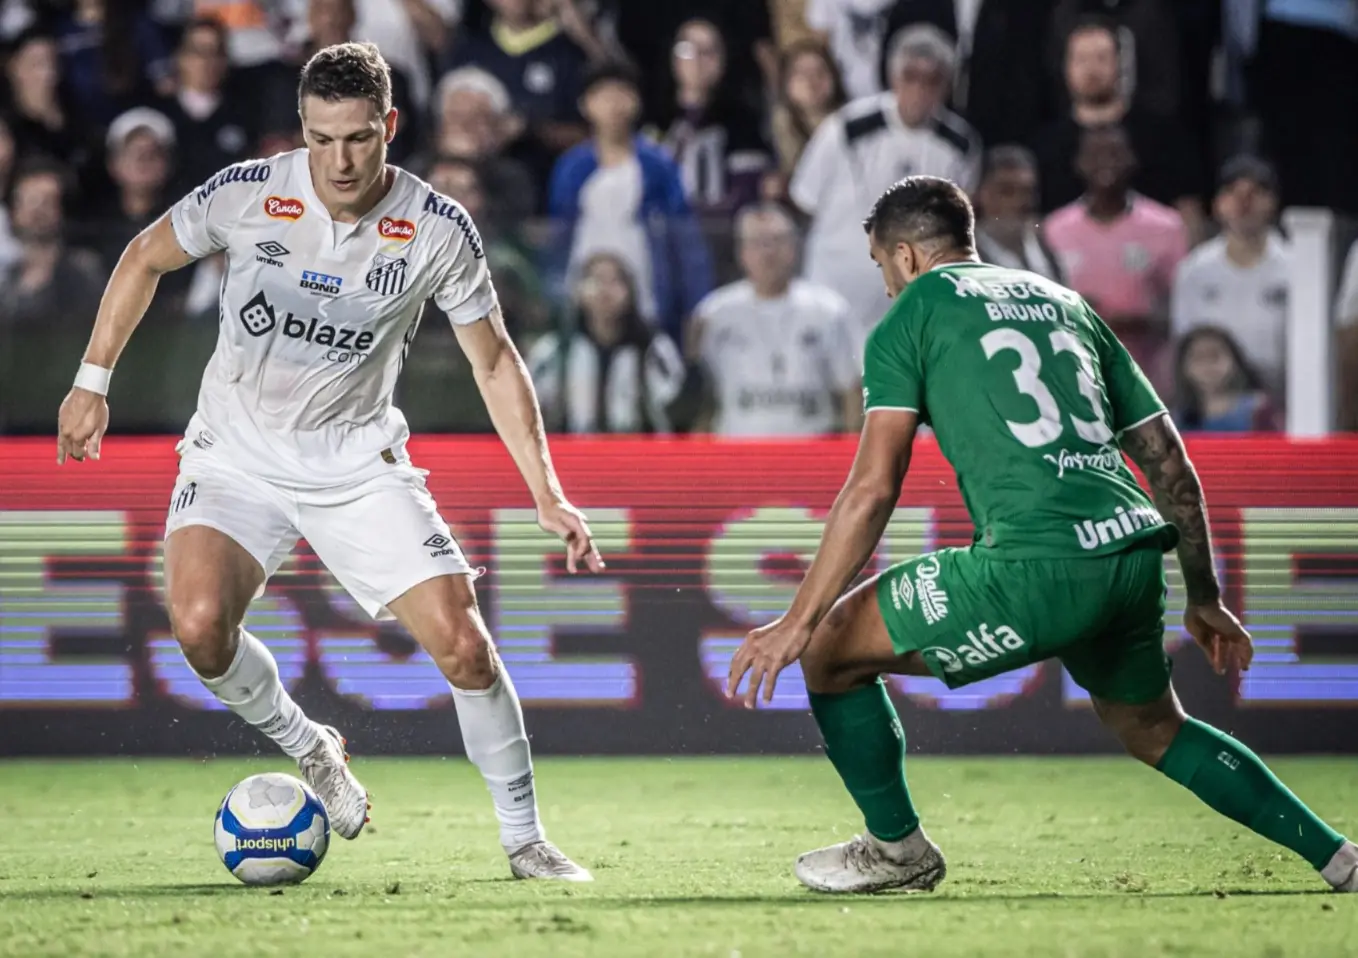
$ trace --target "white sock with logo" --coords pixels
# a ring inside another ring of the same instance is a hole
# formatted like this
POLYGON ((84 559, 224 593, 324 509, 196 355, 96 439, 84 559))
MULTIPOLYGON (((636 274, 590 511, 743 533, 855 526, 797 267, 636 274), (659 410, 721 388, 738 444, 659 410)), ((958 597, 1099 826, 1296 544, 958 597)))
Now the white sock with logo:
POLYGON ((244 629, 239 631, 236 655, 224 675, 214 679, 198 677, 222 704, 273 740, 290 757, 299 758, 310 752, 319 740, 320 729, 309 720, 283 687, 275 659, 264 644, 244 629))
POLYGON ((501 843, 508 853, 546 837, 538 816, 530 751, 520 704, 510 677, 501 664, 499 675, 492 686, 484 690, 462 690, 450 685, 467 756, 482 774, 492 798, 499 823, 501 843))

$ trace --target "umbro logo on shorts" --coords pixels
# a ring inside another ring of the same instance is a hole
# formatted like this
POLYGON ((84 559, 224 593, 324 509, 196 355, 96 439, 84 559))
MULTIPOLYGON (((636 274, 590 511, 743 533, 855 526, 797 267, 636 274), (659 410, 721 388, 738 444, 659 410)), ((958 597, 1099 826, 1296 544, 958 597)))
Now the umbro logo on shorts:
POLYGON ((424 541, 423 545, 431 549, 430 556, 436 558, 446 556, 458 555, 458 551, 449 537, 436 533, 424 541))
POLYGON ((262 255, 257 255, 255 260, 263 264, 278 267, 285 266, 278 258, 289 254, 290 250, 277 241, 266 241, 255 244, 262 255))

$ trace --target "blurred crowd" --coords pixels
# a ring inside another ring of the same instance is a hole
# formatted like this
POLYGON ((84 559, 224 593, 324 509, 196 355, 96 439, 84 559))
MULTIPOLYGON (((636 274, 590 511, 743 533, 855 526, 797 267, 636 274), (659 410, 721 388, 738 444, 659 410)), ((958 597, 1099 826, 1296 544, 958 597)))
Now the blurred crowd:
MULTIPOLYGON (((881 189, 909 173, 949 176, 974 194, 982 259, 1043 272, 1083 293, 1141 362, 1188 431, 1280 429, 1289 315, 1289 242, 1278 224, 1282 206, 1315 206, 1358 217, 1358 0, 0 0, 0 431, 46 432, 75 367, 107 277, 127 242, 178 198, 230 163, 302 146, 295 91, 298 67, 319 47, 352 39, 376 42, 390 63, 400 123, 390 156, 466 207, 481 229, 498 290, 554 431, 810 435, 857 429, 860 344, 888 305, 862 236, 861 218, 881 189)), ((115 429, 179 429, 191 410, 198 377, 215 333, 221 264, 210 259, 166 278, 115 379, 115 429)), ((397 397, 415 429, 476 431, 490 428, 446 323, 425 322, 397 397)), ((1335 355, 1358 385, 1358 245, 1347 258, 1335 300, 1335 355)), ((1341 426, 1358 426, 1358 401, 1341 397, 1341 426)))

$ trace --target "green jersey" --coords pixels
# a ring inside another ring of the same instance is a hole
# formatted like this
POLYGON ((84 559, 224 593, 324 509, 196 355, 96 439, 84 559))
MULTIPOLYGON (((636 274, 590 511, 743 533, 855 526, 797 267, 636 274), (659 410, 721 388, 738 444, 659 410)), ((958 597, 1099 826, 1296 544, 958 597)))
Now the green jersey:
POLYGON ((1121 432, 1162 414, 1166 409, 1130 355, 1080 295, 1034 273, 969 262, 939 266, 909 285, 870 335, 864 355, 864 408, 913 410, 935 431, 941 450, 953 467, 975 528, 974 543, 1001 558, 1025 559, 1108 555, 1151 540, 1164 550, 1177 544, 1177 530, 1165 523, 1124 462, 1116 438, 1121 432))

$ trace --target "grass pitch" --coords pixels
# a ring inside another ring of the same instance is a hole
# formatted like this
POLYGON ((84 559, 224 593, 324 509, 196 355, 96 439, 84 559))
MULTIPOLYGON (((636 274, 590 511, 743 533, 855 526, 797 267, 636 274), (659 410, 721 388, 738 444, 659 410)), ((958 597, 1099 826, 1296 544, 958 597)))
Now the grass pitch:
MULTIPOLYGON (((907 770, 928 828, 949 858, 949 877, 932 896, 819 897, 797 886, 790 869, 797 853, 851 835, 860 821, 827 762, 812 758, 640 760, 548 759, 538 762, 540 804, 552 838, 597 875, 594 885, 564 886, 510 881, 487 796, 474 770, 461 759, 355 759, 355 768, 375 794, 374 822, 355 843, 333 839, 328 858, 310 882, 278 892, 241 887, 217 862, 212 842, 212 816, 227 788, 249 773, 289 767, 282 760, 0 762, 0 955, 123 956, 430 956, 768 955, 1015 956, 1337 956, 1358 954, 1358 897, 1330 894, 1307 865, 1211 813, 1185 791, 1126 759, 910 759, 907 770)), ((1298 759, 1275 764, 1297 793, 1348 835, 1358 832, 1358 761, 1298 759)))

